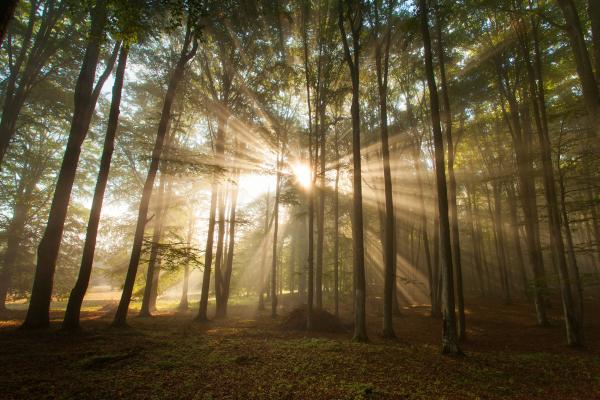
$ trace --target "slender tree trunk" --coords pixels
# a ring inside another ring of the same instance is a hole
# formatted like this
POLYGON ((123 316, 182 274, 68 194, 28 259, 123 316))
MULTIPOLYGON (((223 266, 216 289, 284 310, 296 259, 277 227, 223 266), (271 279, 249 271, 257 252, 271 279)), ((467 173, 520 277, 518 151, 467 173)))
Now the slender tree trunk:
POLYGON ((213 247, 217 202, 217 187, 216 176, 213 176, 212 190, 209 215, 207 238, 205 252, 204 267, 201 294, 197 319, 203 322, 208 320, 208 316, 207 313, 211 271, 213 247))
POLYGON ((4 39, 10 22, 13 18, 16 7, 18 3, 18 0, 5 0, 0 6, 0 45, 2 45, 4 39))
POLYGON ((506 259, 504 229, 504 224, 502 216, 503 214, 501 206, 501 182, 492 182, 492 189, 494 201, 494 215, 496 235, 496 246, 498 255, 501 284, 504 300, 508 304, 512 303, 511 297, 506 259))
POLYGON ((138 216, 130 260, 121 298, 113 323, 115 327, 126 326, 126 319, 132 294, 141 254, 149 204, 162 153, 165 138, 171 118, 171 111, 179 83, 183 77, 187 63, 196 53, 198 44, 188 22, 185 38, 180 57, 171 77, 168 85, 151 159, 139 206, 138 216))
MULTIPOLYGON (((315 182, 316 176, 311 176, 311 186, 308 192, 308 231, 307 280, 306 284, 307 296, 307 313, 306 328, 310 331, 313 326, 313 320, 314 270, 314 202, 315 182)), ((313 161, 313 131, 311 93, 310 89, 311 85, 311 79, 309 65, 308 42, 308 30, 307 23, 310 5, 308 1, 302 9, 303 36, 302 38, 307 101, 309 140, 309 152, 310 170, 313 171, 313 163, 316 163, 316 157, 313 161)))
POLYGON ((82 303, 87 290, 91 274, 99 224, 105 191, 108 180, 119 120, 121 96, 129 48, 125 45, 121 48, 112 91, 111 107, 108 122, 94 195, 87 226, 86 237, 83 248, 83 253, 78 277, 75 285, 70 294, 63 322, 63 329, 79 329, 80 312, 82 303))
POLYGON ((517 267, 521 278, 523 293, 528 300, 530 297, 528 287, 528 281, 523 259, 519 228, 519 224, 517 214, 517 205, 513 186, 509 183, 507 192, 508 194, 508 201, 510 212, 511 228, 514 244, 514 250, 517 263, 517 267))
POLYGON ((440 227, 442 271, 443 299, 444 299, 443 312, 442 354, 460 354, 456 326, 453 268, 452 247, 451 242, 448 205, 448 196, 445 172, 444 149, 443 138, 440 123, 439 102, 433 66, 433 60, 429 30, 428 11, 426 0, 419 0, 419 8, 421 27, 424 45, 425 67, 430 97, 430 104, 434 143, 436 174, 436 181, 440 227))
POLYGON ((166 181, 165 168, 161 168, 160 181, 156 200, 152 241, 150 245, 150 254, 147 271, 146 278, 141 307, 139 314, 140 317, 151 317, 152 308, 151 303, 152 293, 154 289, 157 278, 159 259, 158 252, 163 228, 162 223, 165 211, 165 191, 166 181))
POLYGON ((596 80, 600 82, 600 3, 596 0, 588 0, 588 14, 591 25, 592 40, 595 65, 596 80))
POLYGON ((262 249, 261 253, 262 255, 260 271, 259 296, 259 300, 258 309, 261 311, 265 309, 264 301, 264 297, 267 284, 267 277, 266 268, 268 243, 269 221, 269 212, 270 206, 269 202, 270 196, 270 191, 268 191, 266 195, 265 217, 264 224, 264 231, 262 249))
POLYGON ((223 297, 220 309, 219 310, 219 316, 223 318, 227 317, 227 308, 230 292, 230 285, 233 266, 233 262, 235 243, 236 212, 237 204, 239 179, 240 171, 236 169, 231 197, 231 201, 229 219, 229 238, 227 255, 225 265, 223 289, 223 297))
POLYGON ((26 187, 22 178, 16 193, 16 200, 11 221, 6 230, 7 241, 3 259, 2 269, 0 273, 0 311, 6 311, 6 300, 10 286, 15 266, 21 246, 20 244, 23 238, 27 221, 27 215, 30 208, 28 205, 31 199, 31 193, 36 183, 37 179, 26 187))
MULTIPOLYGON (((566 22, 565 29, 569 39, 575 62, 578 76, 581 84, 585 107, 586 107, 589 119, 589 126, 592 134, 596 137, 599 135, 600 119, 600 91, 593 69, 586 43, 582 26, 575 3, 571 0, 556 0, 561 9, 566 22)), ((598 27, 598 22, 594 20, 593 27, 598 27)), ((598 0, 590 0, 593 2, 598 0)))
MULTIPOLYGON (((182 290, 181 298, 179 304, 178 309, 182 311, 187 311, 189 307, 188 298, 189 281, 190 269, 190 261, 187 257, 184 263, 184 272, 182 290)), ((188 216, 188 226, 187 243, 188 249, 191 249, 194 227, 193 209, 194 208, 190 207, 190 212, 188 216)))
MULTIPOLYGON (((316 301, 315 307, 322 310, 323 304, 323 273, 324 251, 325 229, 324 231, 325 219, 325 104, 321 103, 318 107, 319 111, 319 122, 317 131, 319 138, 319 147, 320 151, 319 156, 319 166, 315 166, 315 170, 320 166, 320 171, 318 175, 319 179, 319 189, 315 192, 315 196, 318 192, 319 199, 317 221, 317 238, 316 261, 315 287, 316 301)), ((321 93, 319 97, 319 101, 323 102, 323 94, 321 93)))
MULTIPOLYGON (((535 70, 530 61, 527 42, 523 39, 523 48, 526 61, 529 88, 537 131, 541 149, 544 189, 548 210, 551 245, 555 252, 558 271, 560 276, 561 292, 568 345, 578 347, 584 345, 583 321, 583 300, 581 296, 581 286, 579 282, 579 272, 575 263, 570 274, 563 242, 561 220, 557 198, 552 160, 552 148, 550 140, 546 110, 544 83, 542 75, 541 55, 537 38, 537 31, 534 31, 535 48, 535 70)), ((600 112, 600 96, 597 96, 597 105, 596 112, 600 112)), ((596 120, 600 123, 600 117, 596 116, 596 120)))
MULTIPOLYGON (((274 214, 273 218, 274 220, 272 256, 271 275, 271 317, 276 319, 278 302, 277 293, 277 252, 278 238, 279 218, 279 209, 281 178, 281 165, 280 156, 278 153, 277 158, 277 172, 274 205, 274 214)), ((278 137, 277 145, 280 149, 279 137, 278 137)))
MULTIPOLYGON (((387 100, 389 61, 389 50, 391 39, 391 33, 389 27, 382 38, 378 38, 375 48, 375 55, 378 89, 379 99, 380 133, 383 169, 385 212, 383 222, 384 290, 383 325, 383 336, 387 338, 396 338, 393 328, 394 288, 396 279, 395 272, 395 225, 393 195, 388 134, 387 107, 387 100)), ((375 6, 377 30, 379 28, 378 4, 375 6)))
MULTIPOLYGON (((434 316, 437 308, 436 303, 436 297, 434 269, 432 265, 432 260, 429 240, 427 216, 423 186, 423 175, 421 167, 422 162, 421 157, 421 141, 419 138, 414 144, 412 153, 417 183, 417 188, 421 226, 421 234, 424 248, 430 298, 431 304, 431 315, 434 316)), ((413 112, 409 94, 405 94, 407 114, 412 128, 416 123, 413 112)))
POLYGON ((524 215, 527 250, 533 273, 533 295, 538 325, 545 326, 549 325, 546 312, 545 295, 547 287, 543 260, 539 236, 538 212, 535 191, 535 181, 533 175, 533 168, 530 151, 529 139, 530 133, 522 127, 519 108, 514 94, 504 81, 503 73, 500 63, 497 59, 496 64, 498 76, 498 84, 500 91, 509 104, 510 114, 504 109, 504 105, 502 102, 503 115, 512 137, 514 147, 521 201, 524 215))
POLYGON ((482 264, 480 242, 476 228, 475 217, 476 213, 472 210, 475 208, 475 194, 471 184, 467 184, 467 203, 468 201, 467 210, 472 242, 474 267, 478 282, 481 295, 485 295, 485 286, 483 278, 482 264))
POLYGON ((339 318, 339 243, 339 184, 340 166, 339 143, 339 137, 338 130, 335 128, 335 145, 336 167, 336 175, 334 187, 334 309, 335 316, 339 318))
MULTIPOLYGON (((566 190, 564 181, 564 177, 560 169, 560 162, 557 162, 559 174, 560 201, 563 227, 567 241, 568 254, 571 274, 579 274, 578 264, 575 252, 575 248, 570 226, 570 222, 566 204, 566 190)), ((574 289, 576 292, 578 298, 583 300, 583 291, 581 281, 577 279, 574 289)), ((582 307, 582 300, 580 302, 577 306, 582 307)), ((579 310, 581 316, 583 310, 579 310)), ((556 158, 560 160, 560 156, 556 158)))
POLYGON ((91 27, 86 50, 74 94, 75 103, 70 132, 67 144, 58 178, 46 228, 38 249, 37 261, 29 308, 22 327, 28 329, 43 328, 49 326, 49 312, 52 293, 54 274, 72 188, 81 150, 81 146, 86 136, 93 113, 97 97, 94 99, 94 80, 99 57, 103 34, 107 19, 106 0, 98 0, 92 13, 91 21, 91 27))
POLYGON ((448 159, 448 193, 450 204, 450 216, 452 247, 452 252, 455 271, 456 297, 456 302, 458 314, 458 339, 464 339, 466 335, 463 283, 459 231, 457 199, 457 188, 456 179, 454 171, 454 163, 455 155, 454 142, 452 134, 452 115, 451 111, 446 78, 445 61, 445 54, 442 39, 442 35, 441 18, 437 9, 436 16, 437 21, 436 28, 438 61, 440 71, 441 91, 443 106, 444 124, 446 136, 448 159))
POLYGON ((349 2, 346 18, 343 3, 339 1, 339 18, 338 22, 343 42, 345 59, 348 65, 352 83, 352 102, 351 106, 352 124, 353 191, 353 214, 352 225, 353 247, 353 261, 355 281, 354 292, 355 301, 354 324, 354 332, 353 341, 367 341, 366 322, 366 285, 364 252, 362 190, 361 157, 360 132, 360 104, 359 100, 360 90, 359 68, 360 34, 362 27, 362 9, 363 5, 361 0, 349 2), (344 24, 345 19, 350 21, 352 45, 352 53, 349 47, 344 24))

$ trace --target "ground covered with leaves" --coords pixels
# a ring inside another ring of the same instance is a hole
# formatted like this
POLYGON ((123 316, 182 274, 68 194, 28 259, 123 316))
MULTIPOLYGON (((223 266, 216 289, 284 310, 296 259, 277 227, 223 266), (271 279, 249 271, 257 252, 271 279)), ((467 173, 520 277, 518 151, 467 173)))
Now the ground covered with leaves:
POLYGON ((0 328, 1 398, 6 399, 112 399, 116 398, 149 399, 426 399, 434 398, 461 399, 517 398, 522 399, 600 399, 600 325, 594 316, 600 309, 592 304, 588 307, 587 349, 577 350, 566 348, 559 304, 553 307, 553 325, 548 328, 536 327, 532 307, 524 304, 503 305, 474 299, 470 303, 479 305, 468 308, 468 337, 462 345, 465 357, 442 356, 439 352, 441 321, 429 317, 427 307, 406 307, 396 319, 397 341, 383 340, 377 332, 382 320, 378 315, 370 315, 370 343, 353 343, 348 332, 328 333, 308 333, 284 327, 285 315, 273 320, 267 312, 257 312, 252 304, 232 305, 229 319, 202 324, 194 321, 195 312, 180 313, 164 311, 151 318, 130 317, 130 329, 109 329, 111 312, 86 311, 82 332, 74 334, 60 331, 60 311, 53 312, 53 326, 49 330, 29 332, 16 329, 24 314, 20 310, 3 316, 0 328))

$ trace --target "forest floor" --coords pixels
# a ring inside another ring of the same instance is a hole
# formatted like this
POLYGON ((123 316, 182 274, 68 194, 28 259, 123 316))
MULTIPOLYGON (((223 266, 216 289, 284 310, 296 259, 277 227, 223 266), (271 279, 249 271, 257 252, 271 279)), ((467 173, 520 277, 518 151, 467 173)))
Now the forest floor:
POLYGON ((23 310, 11 311, 0 319, 0 398, 5 399, 285 399, 494 399, 498 398, 533 399, 600 399, 600 320, 596 317, 600 311, 597 300, 587 305, 586 350, 576 350, 566 347, 559 306, 554 304, 552 326, 548 328, 536 327, 532 306, 522 303, 508 305, 468 298, 467 316, 468 338, 462 345, 465 357, 440 356, 441 321, 429 317, 427 306, 405 307, 395 322, 398 341, 385 340, 377 333, 382 321, 379 315, 369 315, 370 343, 355 343, 350 340, 351 333, 309 333, 282 329, 283 316, 273 320, 267 312, 257 313, 254 301, 238 301, 230 307, 229 318, 202 324, 194 321, 195 312, 161 312, 151 318, 137 318, 132 310, 128 329, 109 329, 112 313, 104 311, 108 307, 83 312, 83 330, 75 335, 60 331, 61 310, 52 311, 52 326, 49 330, 29 332, 16 329, 24 316, 23 310))

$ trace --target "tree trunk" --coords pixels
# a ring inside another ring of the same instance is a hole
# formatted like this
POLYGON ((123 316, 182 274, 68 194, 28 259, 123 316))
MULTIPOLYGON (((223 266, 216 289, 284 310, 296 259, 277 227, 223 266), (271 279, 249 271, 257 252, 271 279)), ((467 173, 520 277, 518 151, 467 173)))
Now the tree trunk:
POLYGON ((510 114, 504 108, 504 103, 502 103, 503 115, 512 137, 515 154, 517 174, 520 192, 520 198, 524 215, 527 250, 534 277, 533 288, 533 294, 538 326, 545 326, 549 325, 546 313, 545 295, 547 287, 539 235, 538 212, 535 191, 535 182, 533 174, 533 166, 531 158, 529 141, 530 133, 522 128, 519 109, 515 95, 503 80, 503 73, 500 62, 496 60, 499 90, 504 98, 509 102, 510 114))
POLYGON ((495 229, 496 247, 499 265, 500 281, 504 300, 506 304, 511 304, 511 296, 507 268, 505 247, 504 228, 504 223, 502 217, 503 214, 501 206, 501 183, 493 181, 492 184, 492 188, 494 203, 494 209, 493 216, 495 229))
POLYGON ((131 256, 121 298, 113 323, 115 327, 126 326, 126 319, 140 259, 143 242, 149 204, 164 144, 165 138, 171 118, 171 111, 179 83, 183 76, 187 63, 196 54, 198 43, 191 30, 192 29, 188 21, 184 42, 179 60, 169 81, 153 150, 150 164, 141 197, 131 256))
POLYGON ((426 0, 419 0, 419 8, 421 27, 424 45, 425 67, 430 98, 431 117, 433 133, 436 174, 436 181, 440 228, 443 296, 443 317, 442 354, 460 354, 456 326, 452 249, 450 231, 448 205, 448 196, 445 172, 444 145, 440 122, 439 102, 433 66, 433 59, 428 22, 428 10, 426 0))
POLYGON ((11 283, 13 273, 20 249, 27 221, 27 215, 30 209, 28 204, 31 200, 32 192, 39 179, 34 180, 26 187, 25 182, 22 178, 18 186, 16 194, 16 200, 13 212, 13 216, 6 230, 6 236, 7 238, 6 247, 3 258, 2 270, 0 274, 0 311, 6 310, 6 300, 11 283))
MULTIPOLYGON (((594 74, 581 23, 575 4, 572 0, 556 0, 561 9, 566 22, 565 29, 569 39, 575 62, 578 76, 581 84, 585 107, 586 107, 589 119, 589 127, 592 133, 596 138, 599 134, 600 120, 600 91, 598 87, 598 82, 594 74)), ((598 22, 594 20, 593 27, 598 27, 598 22)), ((598 0, 590 0, 592 2, 598 0)), ((590 15, 591 19, 594 16, 590 15)))
POLYGON ((527 299, 530 299, 528 287, 529 287, 523 259, 522 251, 519 228, 519 223, 517 215, 517 205, 513 185, 509 184, 507 189, 511 223, 511 228, 514 244, 514 250, 517 263, 517 267, 521 278, 523 293, 527 299))
POLYGON ((209 291, 210 287, 211 269, 213 249, 214 233, 216 219, 217 197, 218 188, 216 180, 216 176, 213 176, 213 181, 212 185, 208 228, 205 252, 204 267, 201 294, 199 306, 199 312, 197 318, 200 322, 208 321, 208 315, 207 315, 209 291))
POLYGON ((469 222, 472 242, 474 267, 478 281, 481 295, 485 295, 485 286, 483 277, 482 264, 480 240, 476 227, 475 218, 476 212, 473 210, 476 209, 475 201, 476 202, 474 190, 471 184, 467 184, 467 213, 468 213, 467 217, 469 222))
POLYGON ((588 0, 588 14, 591 25, 592 40, 595 65, 596 80, 600 82, 600 3, 596 0, 588 0))
MULTIPOLYGON (((317 238, 316 261, 315 286, 316 302, 315 307, 322 310, 323 304, 323 271, 325 230, 324 232, 325 218, 325 130, 325 104, 321 103, 318 107, 319 111, 319 122, 317 132, 319 136, 319 147, 320 151, 319 156, 320 171, 318 175, 320 184, 318 191, 315 191, 315 196, 318 192, 319 199, 317 221, 317 238)), ((323 94, 321 93, 318 99, 322 102, 323 94)), ((315 170, 318 168, 315 165, 315 170)))
MULTIPOLYGON (((189 307, 188 298, 189 280, 190 270, 189 266, 190 262, 189 258, 187 258, 184 264, 184 274, 183 279, 182 292, 180 301, 178 309, 182 311, 187 311, 189 307)), ((190 207, 190 213, 188 217, 188 226, 187 243, 188 249, 191 249, 194 229, 194 220, 193 209, 194 208, 190 207)))
POLYGON ((6 35, 8 28, 10 22, 13 18, 16 7, 18 3, 18 0, 5 0, 1 6, 0 4, 0 46, 1 46, 6 35))
POLYGON ((335 145, 336 167, 336 175, 334 187, 334 265, 334 313, 336 317, 339 317, 339 184, 340 166, 339 143, 339 134, 337 129, 335 129, 335 145))
POLYGON ((150 246, 150 254, 147 271, 146 278, 141 307, 139 314, 140 317, 152 317, 151 312, 154 311, 151 306, 152 293, 157 282, 157 274, 160 272, 158 267, 160 262, 158 253, 163 228, 162 223, 165 211, 165 188, 166 182, 165 169, 162 168, 155 208, 153 232, 152 240, 150 246))
POLYGON ((104 30, 107 20, 106 0, 98 0, 92 12, 91 21, 91 27, 86 50, 80 73, 77 82, 74 96, 75 104, 69 136, 54 194, 45 231, 38 248, 37 262, 28 312, 22 327, 31 329, 48 327, 49 323, 49 312, 52 293, 54 274, 71 193, 81 150, 81 146, 87 134, 97 98, 94 98, 94 82, 104 30))
MULTIPOLYGON (((313 284, 314 280, 314 206, 315 178, 314 174, 311 178, 311 186, 308 192, 308 240, 307 269, 306 273, 307 277, 306 287, 307 293, 307 315, 306 326, 307 330, 311 330, 313 326, 313 302, 314 288, 313 284)), ((308 1, 302 9, 302 18, 303 34, 302 38, 307 101, 309 140, 309 154, 310 170, 313 171, 313 165, 316 161, 316 158, 313 162, 313 132, 311 94, 310 89, 311 85, 311 81, 309 65, 308 42, 307 32, 308 32, 307 22, 310 5, 308 1)))
MULTIPOLYGON (((375 56, 379 99, 380 133, 384 184, 385 212, 383 224, 384 295, 383 320, 383 336, 387 338, 396 338, 393 328, 394 288, 396 279, 395 275, 396 269, 395 264, 396 260, 395 253, 395 225, 393 195, 388 134, 387 107, 388 76, 389 66, 389 50, 391 39, 390 27, 381 38, 378 38, 375 48, 375 56), (384 47, 382 55, 382 45, 384 47)), ((377 30, 379 28, 378 4, 375 6, 377 30)))
POLYGON ((82 303, 87 290, 91 274, 99 224, 105 191, 108 180, 119 120, 121 96, 129 48, 125 45, 121 48, 112 91, 111 105, 107 127, 96 185, 87 226, 86 237, 83 248, 83 253, 78 277, 75 285, 70 294, 63 322, 63 329, 79 329, 80 312, 82 303))
POLYGON ((353 211, 352 226, 353 248, 353 262, 355 281, 354 290, 355 304, 353 341, 367 341, 366 322, 366 287, 363 228, 361 155, 360 132, 360 104, 359 100, 360 90, 359 67, 360 33, 362 29, 362 1, 349 2, 346 18, 343 3, 339 1, 339 18, 338 23, 343 41, 345 60, 348 65, 352 83, 352 102, 351 106, 352 124, 353 193, 353 211), (352 45, 352 53, 349 47, 344 24, 345 19, 350 21, 352 45))
POLYGON ((233 187, 231 195, 231 201, 229 219, 229 238, 227 254, 225 265, 223 286, 222 301, 217 311, 218 316, 224 319, 227 315, 227 308, 230 292, 230 285, 232 272, 235 243, 236 210, 237 205, 239 178, 240 173, 239 169, 236 169, 234 179, 233 187))
POLYGON ((269 203, 270 195, 270 191, 268 191, 266 195, 265 217, 264 224, 264 232, 262 242, 262 249, 261 253, 262 255, 260 271, 259 281, 259 300, 258 309, 261 311, 265 310, 264 300, 264 296, 266 287, 266 267, 267 249, 269 226, 269 211, 270 207, 269 203))
POLYGON ((451 230, 452 252, 455 271, 456 297, 456 302, 458 313, 458 339, 465 339, 466 333, 463 286, 462 267, 460 245, 458 216, 457 199, 457 188, 456 179, 454 171, 454 163, 455 155, 454 142, 452 134, 452 117, 449 98, 447 81, 446 81, 445 58, 442 36, 441 17, 436 9, 436 20, 437 52, 440 74, 442 100, 443 104, 444 124, 446 136, 448 159, 448 193, 450 204, 450 218, 451 230))
MULTIPOLYGON (((557 198, 552 160, 552 147, 550 141, 546 109, 544 83, 542 75, 541 55, 536 30, 534 33, 535 70, 531 64, 526 40, 522 41, 528 76, 529 88, 537 131, 541 149, 544 189, 548 210, 551 245, 555 252, 558 271, 560 276, 561 292, 568 345, 577 347, 584 346, 583 321, 583 300, 581 296, 581 286, 579 282, 579 272, 575 263, 569 275, 569 267, 567 263, 562 234, 561 218, 557 198)), ((596 112, 600 112, 600 97, 598 95, 596 112)), ((596 121, 600 122, 600 117, 596 115, 596 121)))
MULTIPOLYGON (((214 276, 215 284, 216 316, 221 316, 222 308, 223 272, 222 273, 224 248, 225 228, 225 210, 227 191, 223 182, 217 182, 218 192, 218 197, 217 208, 218 212, 217 223, 218 230, 217 237, 217 244, 215 258, 215 271, 214 276)), ((216 141, 216 160, 218 168, 225 168, 225 154, 224 156, 227 124, 227 117, 218 115, 218 127, 216 141)))
MULTIPOLYGON (((277 252, 278 238, 279 218, 279 209, 281 178, 281 166, 280 155, 277 153, 277 172, 274 205, 274 213, 273 217, 274 223, 273 235, 271 275, 271 317, 276 319, 278 302, 277 293, 277 252)), ((279 140, 279 136, 278 134, 277 147, 280 148, 279 140)))

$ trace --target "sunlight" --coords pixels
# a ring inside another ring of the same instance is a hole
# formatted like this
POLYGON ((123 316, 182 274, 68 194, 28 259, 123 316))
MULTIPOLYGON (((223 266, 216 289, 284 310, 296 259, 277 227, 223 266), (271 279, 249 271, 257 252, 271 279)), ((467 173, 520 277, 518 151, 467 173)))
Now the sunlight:
POLYGON ((274 193, 275 181, 275 177, 270 175, 254 173, 243 174, 240 178, 239 191, 239 203, 242 207, 257 199, 261 195, 270 191, 274 193))
POLYGON ((301 163, 299 162, 292 165, 292 171, 298 183, 305 189, 309 189, 311 185, 311 172, 309 166, 305 163, 301 163))

